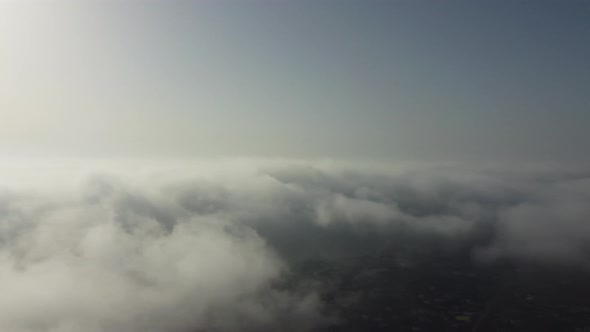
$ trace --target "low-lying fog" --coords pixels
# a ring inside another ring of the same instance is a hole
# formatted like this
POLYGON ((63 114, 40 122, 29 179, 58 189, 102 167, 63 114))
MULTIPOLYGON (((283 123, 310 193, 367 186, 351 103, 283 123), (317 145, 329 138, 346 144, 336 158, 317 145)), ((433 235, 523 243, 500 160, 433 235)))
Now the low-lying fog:
POLYGON ((500 259, 582 267, 590 267, 590 171, 557 166, 536 167, 526 166, 471 167, 403 165, 358 165, 327 161, 321 162, 254 160, 241 159, 200 162, 61 162, 5 161, 0 164, 0 330, 18 332, 105 332, 279 330, 306 331, 335 318, 324 314, 318 292, 322 284, 304 283, 296 287, 279 287, 281 279, 288 278, 295 264, 310 258, 335 259, 375 250, 397 241, 422 241, 451 249, 467 243, 473 261, 485 265, 500 259))

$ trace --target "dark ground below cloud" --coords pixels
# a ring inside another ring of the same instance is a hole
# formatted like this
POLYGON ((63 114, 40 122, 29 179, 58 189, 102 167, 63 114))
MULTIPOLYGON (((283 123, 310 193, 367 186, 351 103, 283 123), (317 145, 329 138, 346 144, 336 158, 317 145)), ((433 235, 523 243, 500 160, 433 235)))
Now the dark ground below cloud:
POLYGON ((389 248, 384 250, 366 253, 337 261, 309 260, 298 267, 299 276, 322 281, 327 286, 322 294, 328 312, 339 317, 339 321, 316 330, 320 332, 350 331, 476 331, 480 332, 505 331, 588 331, 590 327, 590 272, 579 269, 506 261, 483 265, 474 262, 466 251, 447 253, 434 250, 420 250, 416 248, 389 248))

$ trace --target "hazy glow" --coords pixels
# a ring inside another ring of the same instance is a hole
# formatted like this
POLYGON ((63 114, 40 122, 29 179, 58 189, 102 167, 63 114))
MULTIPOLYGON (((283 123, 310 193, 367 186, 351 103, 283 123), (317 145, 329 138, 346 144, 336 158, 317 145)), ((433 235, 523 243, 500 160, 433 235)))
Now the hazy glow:
MULTIPOLYGON (((586 161, 590 161, 590 2, 526 1, 209 0, 0 0, 0 331, 15 332, 311 331, 343 314, 385 328, 381 314, 414 326, 417 300, 411 295, 406 317, 395 312, 402 307, 383 302, 422 284, 420 275, 435 267, 447 279, 445 264, 457 265, 452 255, 482 264, 503 261, 490 278, 458 273, 492 292, 512 283, 503 277, 517 262, 590 269, 590 175, 586 161), (402 284, 381 283, 400 266, 402 284), (366 308, 379 308, 377 316, 354 308, 366 301, 366 308), (374 287, 363 288, 374 277, 374 287), (438 266, 429 259, 448 262, 438 266)), ((477 290, 478 302, 469 302, 463 289, 448 288, 463 300, 445 296, 423 312, 430 326, 440 319, 454 325, 452 316, 439 315, 439 304, 467 305, 476 330, 482 321, 495 320, 490 313, 508 300, 477 290)), ((436 281, 428 296, 441 296, 436 281)))
POLYGON ((309 1, 275 2, 255 1, 245 7, 236 1, 110 1, 31 0, 0 2, 0 108, 0 155, 117 156, 226 156, 327 157, 357 159, 434 159, 545 160, 585 158, 581 152, 588 138, 588 90, 590 75, 585 60, 589 56, 587 20, 588 5, 573 6, 543 3, 533 8, 511 2, 489 8, 479 8, 459 2, 445 7, 427 3, 346 1, 338 4, 309 1))

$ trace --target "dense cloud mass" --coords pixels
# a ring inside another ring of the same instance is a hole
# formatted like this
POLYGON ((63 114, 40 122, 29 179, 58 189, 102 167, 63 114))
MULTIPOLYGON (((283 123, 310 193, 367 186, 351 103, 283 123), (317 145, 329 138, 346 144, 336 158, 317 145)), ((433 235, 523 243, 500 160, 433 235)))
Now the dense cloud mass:
POLYGON ((60 175, 42 173, 54 180, 36 186, 37 173, 27 184, 6 182, 0 196, 0 330, 17 332, 124 331, 247 331, 272 330, 307 331, 337 317, 325 314, 318 291, 323 285, 311 282, 288 282, 297 264, 311 258, 336 259, 376 250, 398 243, 433 245, 450 250, 458 246, 469 246, 473 259, 484 264, 501 259, 532 261, 544 264, 567 264, 585 268, 590 266, 590 174, 584 171, 559 168, 532 169, 435 167, 399 168, 296 162, 234 161, 149 169, 133 167, 129 173, 110 169, 100 173, 59 169, 60 175))

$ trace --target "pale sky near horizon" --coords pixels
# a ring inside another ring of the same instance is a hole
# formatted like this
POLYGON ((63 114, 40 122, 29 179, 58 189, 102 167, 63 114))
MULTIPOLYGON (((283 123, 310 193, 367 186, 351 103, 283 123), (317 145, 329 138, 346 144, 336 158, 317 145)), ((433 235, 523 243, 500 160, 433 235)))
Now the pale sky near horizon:
POLYGON ((0 156, 163 157, 198 157, 223 156, 405 160, 577 161, 590 159, 590 1, 369 1, 365 0, 185 1, 0 0, 0 156))

